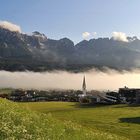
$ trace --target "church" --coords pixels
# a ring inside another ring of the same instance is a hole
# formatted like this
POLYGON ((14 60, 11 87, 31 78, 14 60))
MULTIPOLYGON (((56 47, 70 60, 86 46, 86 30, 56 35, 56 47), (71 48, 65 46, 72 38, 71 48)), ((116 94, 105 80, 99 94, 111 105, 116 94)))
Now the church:
POLYGON ((96 103, 100 102, 100 97, 97 95, 96 94, 92 95, 91 95, 87 93, 86 84, 85 75, 83 78, 82 90, 83 94, 81 96, 80 94, 79 101, 81 104, 89 104, 96 103))
POLYGON ((82 104, 89 104, 104 103, 112 103, 110 104, 114 103, 113 104, 118 102, 118 98, 114 96, 109 95, 106 93, 98 93, 88 94, 86 87, 86 80, 84 75, 83 79, 82 88, 82 92, 83 92, 79 97, 79 102, 82 104))

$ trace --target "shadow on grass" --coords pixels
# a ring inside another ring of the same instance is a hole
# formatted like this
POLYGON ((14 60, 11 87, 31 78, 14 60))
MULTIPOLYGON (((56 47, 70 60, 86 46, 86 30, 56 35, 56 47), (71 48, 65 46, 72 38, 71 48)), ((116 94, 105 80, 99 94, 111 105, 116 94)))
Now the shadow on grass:
POLYGON ((117 106, 114 107, 117 108, 121 108, 134 107, 140 107, 140 104, 121 104, 117 106))
POLYGON ((140 117, 133 117, 131 118, 120 118, 119 120, 123 123, 131 123, 140 124, 140 117))

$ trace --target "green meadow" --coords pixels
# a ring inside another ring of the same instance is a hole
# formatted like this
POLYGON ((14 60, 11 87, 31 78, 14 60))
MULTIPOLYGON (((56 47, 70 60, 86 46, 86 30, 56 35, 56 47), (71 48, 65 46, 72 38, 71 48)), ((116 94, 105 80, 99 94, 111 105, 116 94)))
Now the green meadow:
POLYGON ((81 126, 85 129, 91 131, 95 131, 102 132, 108 134, 113 134, 118 136, 119 137, 124 137, 124 140, 127 139, 136 140, 140 140, 140 106, 131 106, 131 107, 127 105, 108 105, 88 106, 84 105, 80 106, 78 103, 58 102, 49 102, 43 103, 45 102, 41 102, 37 103, 25 103, 21 104, 23 105, 31 109, 31 110, 46 114, 51 113, 53 117, 63 122, 64 121, 70 121, 77 125, 81 126))
POLYGON ((4 99, 0 99, 0 140, 140 140, 140 107, 130 107, 126 105, 122 105, 90 106, 81 106, 77 103, 63 102, 45 102, 23 103, 17 103, 9 101, 4 99))
POLYGON ((12 88, 0 88, 0 94, 9 94, 14 90, 12 88))

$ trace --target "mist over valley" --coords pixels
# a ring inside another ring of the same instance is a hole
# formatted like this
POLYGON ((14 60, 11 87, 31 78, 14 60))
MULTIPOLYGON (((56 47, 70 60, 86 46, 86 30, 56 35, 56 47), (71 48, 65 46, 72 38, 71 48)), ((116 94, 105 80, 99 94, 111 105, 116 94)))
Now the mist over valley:
POLYGON ((103 72, 94 70, 90 70, 92 71, 81 73, 73 73, 65 71, 61 71, 45 72, 41 73, 37 72, 16 72, 0 71, 0 87, 3 88, 13 88, 32 89, 41 89, 45 90, 52 89, 66 90, 68 89, 81 90, 82 88, 83 77, 85 74, 87 86, 87 90, 99 90, 101 91, 106 90, 104 91, 111 90, 117 90, 122 87, 127 86, 130 88, 139 88, 140 86, 140 75, 139 71, 128 72, 124 72, 120 73, 116 71, 108 70, 108 72, 103 72))

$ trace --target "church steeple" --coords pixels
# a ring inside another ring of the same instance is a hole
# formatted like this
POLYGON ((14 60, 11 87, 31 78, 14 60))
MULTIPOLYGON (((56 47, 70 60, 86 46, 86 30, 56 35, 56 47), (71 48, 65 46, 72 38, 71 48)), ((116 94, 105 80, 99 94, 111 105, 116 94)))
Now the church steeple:
POLYGON ((83 78, 83 86, 82 84, 83 95, 86 95, 86 86, 85 75, 83 78))

